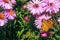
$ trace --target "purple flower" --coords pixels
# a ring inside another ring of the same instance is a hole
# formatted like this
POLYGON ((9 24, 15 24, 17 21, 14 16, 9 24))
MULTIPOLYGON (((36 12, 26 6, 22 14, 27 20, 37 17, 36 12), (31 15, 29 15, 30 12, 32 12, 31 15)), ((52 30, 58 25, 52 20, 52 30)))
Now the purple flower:
POLYGON ((0 0, 0 6, 4 8, 5 9, 14 9, 12 8, 13 4, 16 4, 16 1, 14 0, 0 0))
POLYGON ((33 0, 29 2, 27 6, 29 7, 27 7, 30 12, 30 13, 34 15, 35 14, 39 15, 40 14, 45 11, 44 10, 42 7, 42 5, 40 1, 41 0, 33 0))
POLYGON ((7 22, 7 20, 2 12, 1 14, 0 12, 0 26, 4 26, 7 22))
POLYGON ((9 0, 8 1, 2 0, 0 2, 1 3, 0 6, 4 8, 5 9, 12 9, 12 5, 9 1, 9 0))
POLYGON ((58 12, 60 7, 59 8, 60 2, 59 0, 42 0, 42 4, 43 2, 45 6, 44 7, 47 13, 48 11, 51 15, 52 11, 53 13, 57 13, 58 12))
POLYGON ((7 19, 8 17, 9 20, 13 20, 16 16, 16 15, 15 11, 11 10, 6 10, 4 13, 7 19))

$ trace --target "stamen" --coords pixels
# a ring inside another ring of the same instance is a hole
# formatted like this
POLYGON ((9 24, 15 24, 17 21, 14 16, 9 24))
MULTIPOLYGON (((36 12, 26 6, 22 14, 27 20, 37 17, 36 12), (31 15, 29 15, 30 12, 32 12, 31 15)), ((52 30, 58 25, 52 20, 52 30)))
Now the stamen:
POLYGON ((13 11, 11 9, 9 13, 11 16, 13 15, 13 11))
POLYGON ((0 19, 4 19, 4 14, 2 13, 0 13, 0 19))

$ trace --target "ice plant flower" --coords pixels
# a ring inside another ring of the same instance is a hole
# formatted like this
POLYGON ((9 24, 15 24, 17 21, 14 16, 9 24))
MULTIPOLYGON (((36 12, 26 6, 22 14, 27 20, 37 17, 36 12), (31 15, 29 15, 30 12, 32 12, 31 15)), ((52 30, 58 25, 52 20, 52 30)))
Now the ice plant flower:
POLYGON ((45 15, 46 14, 42 15, 38 18, 36 18, 35 23, 36 27, 39 29, 41 29, 42 23, 43 20, 47 20, 51 18, 51 16, 45 15))
POLYGON ((7 20, 2 12, 1 14, 0 12, 0 26, 4 26, 7 22, 7 20))
POLYGON ((40 1, 41 0, 33 0, 29 2, 27 6, 29 7, 27 7, 28 9, 32 15, 37 14, 38 15, 42 13, 43 11, 44 13, 44 8, 43 10, 42 5, 40 1))
POLYGON ((15 11, 11 10, 7 10, 9 11, 5 11, 4 13, 7 18, 11 20, 13 20, 16 16, 16 15, 15 11))
POLYGON ((60 1, 58 0, 42 0, 42 3, 45 3, 45 6, 44 6, 46 10, 47 13, 48 11, 51 15, 52 11, 53 13, 57 13, 59 10, 60 1))

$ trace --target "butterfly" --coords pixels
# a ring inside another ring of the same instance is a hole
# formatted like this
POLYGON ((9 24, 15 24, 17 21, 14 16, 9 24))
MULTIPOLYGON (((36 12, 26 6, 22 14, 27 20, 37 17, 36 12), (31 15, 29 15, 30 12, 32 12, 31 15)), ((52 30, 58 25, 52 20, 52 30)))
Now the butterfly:
POLYGON ((42 26, 41 31, 47 31, 53 27, 53 20, 43 20, 42 22, 42 26))

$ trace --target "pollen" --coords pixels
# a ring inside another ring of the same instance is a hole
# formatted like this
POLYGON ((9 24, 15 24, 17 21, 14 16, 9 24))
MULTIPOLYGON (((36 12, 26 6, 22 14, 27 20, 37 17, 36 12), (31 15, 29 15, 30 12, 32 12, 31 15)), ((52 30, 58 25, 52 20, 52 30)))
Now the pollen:
POLYGON ((47 31, 53 27, 53 21, 51 20, 43 20, 42 25, 42 31, 47 31))
POLYGON ((2 0, 7 3, 8 3, 8 0, 2 0))
POLYGON ((13 15, 13 11, 11 9, 9 13, 11 16, 13 15))
POLYGON ((0 13, 0 19, 4 19, 4 14, 0 13))

